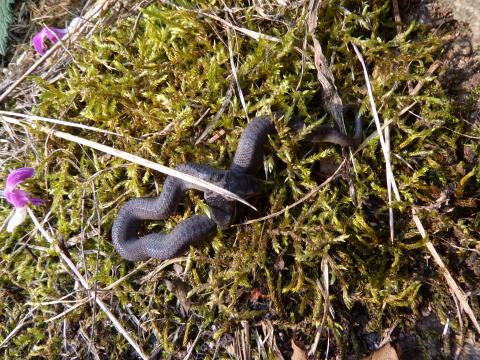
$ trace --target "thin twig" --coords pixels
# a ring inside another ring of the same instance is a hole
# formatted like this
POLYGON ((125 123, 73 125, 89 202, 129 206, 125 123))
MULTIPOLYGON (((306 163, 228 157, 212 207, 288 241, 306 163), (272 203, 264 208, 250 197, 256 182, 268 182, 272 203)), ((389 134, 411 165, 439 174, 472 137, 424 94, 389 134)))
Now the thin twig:
POLYGON ((197 335, 193 342, 190 346, 188 351, 184 358, 184 360, 188 360, 191 356, 195 347, 196 344, 200 338, 201 334, 202 336, 202 331, 200 330, 197 335))
POLYGON ((400 34, 402 31, 402 26, 399 7, 398 2, 398 0, 392 0, 393 9, 395 24, 396 22, 396 28, 397 34, 400 34))
POLYGON ((25 324, 28 318, 32 316, 32 314, 36 311, 39 306, 36 306, 30 310, 18 323, 16 327, 10 332, 0 344, 0 348, 5 347, 3 346, 7 345, 11 338, 15 336, 18 332, 25 324))
POLYGON ((56 251, 67 265, 69 269, 73 272, 80 283, 90 294, 91 298, 95 300, 98 305, 108 317, 114 326, 134 349, 142 359, 148 359, 148 357, 139 345, 128 333, 122 325, 99 297, 95 296, 95 291, 92 291, 88 283, 68 256, 67 256, 43 227, 38 220, 31 209, 27 207, 27 211, 39 232, 40 232, 47 242, 53 245, 56 251))
MULTIPOLYGON (((149 259, 138 266, 133 270, 129 273, 118 279, 114 282, 107 286, 97 291, 103 297, 107 295, 109 291, 128 279, 136 273, 148 265, 150 265, 153 259, 149 259)), ((79 300, 75 300, 75 305, 71 307, 63 312, 53 317, 45 321, 47 322, 51 322, 56 320, 60 318, 82 306, 88 303, 90 299, 87 297, 79 300)), ((153 273, 157 273, 168 266, 175 263, 182 262, 186 261, 187 257, 178 257, 176 258, 167 260, 161 263, 154 271, 149 273, 150 276, 153 273)), ((43 305, 43 303, 40 304, 43 305)))
POLYGON ((238 80, 236 66, 235 64, 233 50, 231 36, 231 31, 227 30, 228 47, 230 62, 232 73, 235 83, 237 87, 238 95, 246 116, 248 121, 248 112, 246 104, 240 84, 238 80))
POLYGON ((74 301, 75 303, 76 304, 72 306, 66 310, 61 313, 54 316, 46 320, 45 319, 45 323, 53 322, 65 316, 69 313, 76 310, 77 309, 86 304, 89 303, 90 299, 89 297, 74 301))
MULTIPOLYGON (((183 180, 197 186, 202 190, 209 190, 222 195, 227 198, 238 201, 248 206, 256 211, 256 208, 251 205, 240 197, 229 191, 199 178, 193 176, 140 157, 93 141, 64 132, 50 129, 43 126, 37 126, 33 123, 29 123, 30 126, 39 130, 47 134, 51 135, 86 146, 143 166, 183 180)), ((6 116, 0 115, 0 118, 8 122, 22 126, 22 123, 16 119, 11 118, 6 116)))
POLYGON ((233 82, 229 87, 225 96, 225 98, 222 104, 211 122, 207 125, 205 129, 195 142, 195 145, 197 145, 206 138, 206 137, 216 125, 221 116, 227 109, 230 103, 230 100, 233 94, 233 82))
POLYGON ((278 216, 295 207, 312 197, 314 195, 322 188, 335 179, 338 174, 345 164, 347 159, 344 159, 333 174, 327 179, 322 183, 314 188, 308 193, 304 196, 295 202, 274 213, 272 213, 266 216, 250 220, 243 223, 237 225, 237 226, 242 225, 246 225, 269 219, 278 216))
POLYGON ((466 134, 464 134, 454 130, 444 126, 442 127, 444 128, 463 137, 470 138, 468 139, 480 140, 480 136, 473 136, 466 134))
MULTIPOLYGON (((437 60, 428 68, 424 76, 425 77, 431 76, 438 68, 442 63, 442 62, 437 60)), ((421 79, 417 84, 409 93, 409 95, 414 96, 418 94, 424 85, 426 81, 425 79, 421 79)))
MULTIPOLYGON (((392 184, 390 178, 391 177, 387 177, 387 190, 388 196, 389 218, 389 222, 390 238, 393 245, 394 242, 394 219, 393 215, 392 198, 392 184)), ((390 131, 390 127, 387 125, 384 130, 385 140, 387 148, 387 151, 389 155, 389 157, 391 152, 390 131)))
POLYGON ((264 40, 268 40, 273 42, 280 43, 281 41, 279 38, 258 32, 250 30, 245 28, 239 27, 215 15, 196 10, 181 8, 187 11, 191 11, 196 13, 210 18, 215 20, 219 22, 226 27, 233 29, 250 37, 258 41, 262 39, 264 40))
POLYGON ((0 96, 0 103, 4 101, 12 91, 42 64, 60 48, 65 48, 65 44, 71 40, 74 41, 85 31, 89 23, 91 22, 117 1, 112 0, 98 2, 76 25, 75 28, 71 29, 62 39, 55 44, 28 69, 10 86, 0 96))
MULTIPOLYGON (((460 305, 469 317, 474 325, 478 333, 480 334, 480 326, 477 320, 473 311, 468 303, 467 299, 465 294, 456 283, 443 261, 439 255, 431 241, 428 240, 426 246, 428 250, 439 267, 443 276, 446 278, 447 283, 458 300, 460 305)), ((414 207, 412 210, 413 219, 416 225, 419 232, 423 239, 427 240, 427 234, 417 214, 417 211, 414 207)))

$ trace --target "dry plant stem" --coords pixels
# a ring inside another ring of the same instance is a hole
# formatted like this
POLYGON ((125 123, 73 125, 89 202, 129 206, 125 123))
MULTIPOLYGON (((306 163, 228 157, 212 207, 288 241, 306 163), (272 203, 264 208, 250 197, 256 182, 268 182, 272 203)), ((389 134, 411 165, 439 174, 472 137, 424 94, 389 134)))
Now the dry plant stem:
POLYGON ((400 34, 402 31, 401 20, 399 7, 398 2, 398 0, 392 0, 393 10, 396 27, 397 34, 400 34))
MULTIPOLYGON (((366 66, 362 56, 356 45, 352 44, 356 54, 362 65, 365 77, 373 114, 377 128, 378 135, 380 136, 380 141, 385 158, 387 173, 387 177, 390 177, 392 188, 396 197, 397 201, 400 201, 400 196, 393 175, 390 163, 390 155, 385 141, 382 135, 382 129, 376 108, 366 66)), ((480 334, 480 326, 463 292, 459 287, 446 267, 432 243, 429 240, 426 245, 428 250, 437 264, 440 268, 444 277, 463 308, 472 321, 479 334, 480 334)), ((413 212, 413 219, 419 231, 423 238, 426 238, 425 230, 414 209, 413 212)), ((414 89, 418 88, 417 93, 424 84, 420 81, 414 89)), ((437 67, 433 65, 428 69, 433 73, 437 67)))
POLYGON ((61 120, 43 117, 32 115, 27 115, 15 112, 7 111, 0 111, 0 115, 4 115, 18 117, 31 121, 42 121, 54 124, 62 125, 71 127, 75 127, 96 132, 113 135, 118 136, 122 136, 122 135, 114 132, 93 127, 77 123, 61 120))
POLYGON ((453 292, 451 288, 450 287, 450 291, 452 296, 454 300, 457 313, 457 317, 459 322, 460 330, 460 334, 463 334, 463 324, 462 313, 459 302, 457 298, 453 292))
POLYGON ((5 338, 0 345, 0 349, 8 344, 11 338, 13 338, 18 332, 25 324, 28 318, 32 316, 32 315, 36 310, 39 306, 38 305, 33 308, 19 321, 17 325, 5 338))
POLYGON ((195 142, 195 145, 197 145, 206 138, 206 137, 216 125, 221 116, 227 109, 230 103, 230 100, 233 94, 233 82, 229 87, 225 96, 225 99, 219 109, 216 113, 212 121, 207 125, 205 129, 195 142))
MULTIPOLYGON (((99 0, 93 7, 82 16, 83 21, 70 31, 60 41, 55 44, 28 69, 11 85, 0 95, 0 103, 4 101, 13 90, 59 49, 61 47, 65 49, 68 47, 64 46, 69 43, 72 43, 86 31, 90 24, 92 24, 94 20, 98 18, 107 11, 111 7, 118 2, 114 0, 99 0)), ((92 33, 96 26, 92 26, 88 34, 92 33)))
POLYGON ((446 129, 463 137, 464 137, 476 140, 480 140, 480 136, 473 136, 461 133, 452 129, 445 127, 444 128, 446 129))
MULTIPOLYGON (((230 199, 238 201, 248 206, 256 211, 256 208, 249 204, 249 203, 233 193, 201 179, 195 177, 142 158, 138 156, 119 150, 110 147, 99 143, 64 132, 50 129, 43 126, 38 126, 30 122, 27 123, 31 126, 49 135, 51 135, 89 147, 143 166, 183 180, 196 185, 203 189, 207 189, 222 195, 230 199)), ((0 115, 0 118, 10 123, 22 126, 24 125, 18 120, 5 116, 0 115)))
POLYGON ((234 58, 232 43, 231 36, 231 31, 227 28, 228 47, 230 62, 233 77, 236 84, 239 98, 243 108, 244 109, 247 120, 249 120, 248 116, 248 112, 246 104, 240 84, 238 80, 236 68, 234 58))
POLYGON ((373 115, 380 139, 381 145, 384 154, 387 179, 386 177, 388 195, 389 213, 389 225, 391 242, 394 243, 394 221, 392 203, 392 190, 394 191, 397 201, 400 201, 400 196, 391 167, 390 154, 390 134, 388 125, 385 127, 384 134, 382 132, 382 126, 381 126, 372 91, 366 66, 362 56, 355 44, 352 44, 363 69, 373 115))
POLYGON ((272 36, 257 32, 244 28, 239 27, 215 15, 195 10, 183 8, 180 7, 181 9, 194 12, 200 15, 206 16, 219 22, 225 27, 230 28, 246 35, 258 41, 258 40, 262 39, 267 40, 274 42, 280 42, 280 39, 272 36))
POLYGON ((344 159, 333 174, 327 179, 322 183, 314 188, 308 193, 300 199, 295 202, 276 212, 263 217, 250 220, 245 222, 237 225, 246 225, 265 220, 278 216, 295 207, 307 200, 318 192, 322 188, 332 181, 335 178, 346 163, 346 159, 344 159))
MULTIPOLYGON (((143 284, 150 281, 160 272, 165 268, 170 265, 175 263, 186 262, 187 262, 187 266, 185 266, 185 273, 187 272, 188 262, 190 257, 188 256, 186 257, 180 257, 174 258, 167 260, 164 261, 152 271, 151 271, 146 275, 140 279, 139 284, 143 284)), ((124 281, 124 278, 131 274, 127 274, 127 275, 111 284, 111 285, 107 286, 104 290, 109 290, 115 286, 117 286, 120 282, 124 281)))
MULTIPOLYGON (((388 195, 389 215, 389 219, 390 237, 392 244, 394 241, 394 221, 392 203, 392 185, 389 177, 387 177, 387 189, 388 195)), ((385 139, 387 147, 388 152, 389 156, 391 152, 390 132, 389 129, 390 129, 389 125, 386 125, 384 131, 385 139)))
MULTIPOLYGON (((321 184, 313 189, 303 197, 297 201, 287 206, 281 210, 263 217, 255 219, 253 219, 238 225, 245 225, 257 222, 266 220, 280 215, 284 213, 290 209, 298 205, 307 200, 320 190, 323 187, 335 179, 338 174, 343 167, 347 163, 345 158, 333 174, 321 184)), ((376 138, 379 134, 377 130, 373 131, 352 154, 352 157, 367 146, 369 142, 376 138)), ((394 122, 394 119, 390 119, 383 124, 380 130, 382 131, 385 127, 394 122)))
POLYGON ((321 336, 323 329, 324 324, 329 311, 330 311, 332 318, 334 318, 333 309, 330 303, 329 288, 329 272, 328 261, 324 258, 322 261, 321 266, 322 270, 323 286, 317 278, 316 284, 324 300, 324 310, 320 326, 318 326, 315 337, 314 341, 308 353, 309 356, 314 356, 316 352, 321 336))
POLYGON ((87 297, 79 300, 75 300, 75 305, 72 306, 66 310, 65 310, 61 313, 54 316, 46 320, 45 319, 45 323, 53 322, 58 320, 65 316, 69 313, 73 311, 90 302, 90 298, 87 297))
POLYGON ((43 56, 39 59, 23 74, 11 85, 6 89, 2 95, 0 95, 0 103, 4 101, 13 90, 27 77, 32 73, 49 57, 59 48, 61 47, 64 40, 62 40, 53 45, 43 56))
MULTIPOLYGON (((232 29, 250 37, 258 41, 261 39, 271 41, 276 43, 280 43, 282 41, 279 38, 254 31, 250 30, 246 28, 239 27, 215 15, 207 13, 197 10, 190 9, 179 6, 168 1, 163 0, 161 1, 163 4, 167 4, 181 10, 190 12, 210 18, 219 22, 224 26, 228 28, 232 29)), ((304 56, 307 56, 304 50, 298 47, 294 47, 297 52, 304 56)))
MULTIPOLYGON (((109 296, 108 292, 132 276, 140 270, 153 262, 153 259, 149 259, 137 267, 129 273, 107 286, 97 291, 97 296, 100 294, 101 297, 109 296)), ((87 297, 79 300, 75 300, 75 305, 61 313, 56 315, 53 317, 45 321, 47 322, 51 322, 63 317, 64 316, 82 306, 88 303, 90 299, 87 297)), ((170 259, 163 262, 152 272, 148 275, 150 280, 153 276, 150 274, 158 274, 162 270, 168 266, 175 263, 184 262, 187 260, 187 257, 177 257, 179 258, 170 259)), ((141 284, 147 282, 142 279, 141 284)))
POLYGON ((95 291, 92 291, 88 283, 70 259, 55 242, 39 222, 31 209, 27 208, 28 213, 36 227, 45 239, 51 244, 53 244, 56 251, 74 274, 80 283, 90 294, 91 298, 93 298, 98 305, 112 322, 115 327, 132 346, 142 359, 148 359, 148 357, 141 348, 129 334, 116 318, 106 305, 99 297, 95 296, 95 291))
MULTIPOLYGON (((431 76, 442 64, 442 62, 437 60, 432 64, 426 72, 425 77, 431 76)), ((414 96, 416 96, 420 91, 424 85, 425 84, 425 80, 420 80, 417 84, 409 93, 409 95, 414 96)))
POLYGON ((392 186, 393 191, 395 195, 397 201, 400 201, 400 196, 393 173, 391 168, 390 157, 388 149, 381 129, 382 129, 378 115, 375 103, 367 69, 363 58, 356 45, 352 43, 352 45, 361 64, 363 69, 372 110, 373 115, 375 122, 380 141, 386 164, 387 175, 390 179, 392 186))
POLYGON ((40 129, 45 132, 67 140, 75 142, 95 149, 131 162, 142 165, 170 176, 176 177, 203 188, 220 194, 230 199, 233 199, 239 201, 255 210, 257 209, 247 202, 233 193, 213 184, 190 175, 181 172, 142 158, 138 156, 116 149, 107 146, 102 144, 67 133, 48 129, 41 127, 40 129))
POLYGON ((97 352, 95 347, 94 346, 93 342, 88 336, 85 332, 83 328, 80 325, 79 332, 80 334, 87 344, 87 347, 90 352, 94 358, 96 360, 101 360, 101 359, 97 352))
POLYGON ((456 283, 445 265, 439 255, 432 243, 427 239, 427 235, 425 230, 417 214, 417 211, 414 207, 412 210, 413 219, 422 238, 427 240, 426 246, 428 250, 439 267, 443 276, 446 278, 447 283, 458 300, 462 309, 465 311, 474 325, 478 333, 480 334, 480 326, 477 320, 473 311, 467 301, 466 295, 465 294, 456 283))
POLYGON ((313 47, 311 47, 314 54, 314 62, 317 72, 317 78, 322 88, 322 96, 326 110, 335 121, 340 130, 346 133, 346 130, 343 115, 343 105, 335 84, 334 76, 323 53, 320 43, 315 35, 315 31, 318 21, 318 13, 323 1, 321 0, 310 0, 308 8, 309 13, 307 19, 307 30, 313 41, 313 47))
POLYGON ((322 97, 326 110, 335 121, 340 130, 344 133, 346 133, 345 123, 343 117, 343 104, 336 88, 333 74, 327 64, 327 60, 323 54, 320 43, 312 34, 313 44, 314 62, 317 72, 317 78, 321 85, 322 89, 322 97))
POLYGON ((196 344, 200 338, 201 334, 202 336, 202 331, 200 330, 197 335, 193 342, 190 346, 188 351, 184 358, 184 360, 189 360, 192 354, 196 344))

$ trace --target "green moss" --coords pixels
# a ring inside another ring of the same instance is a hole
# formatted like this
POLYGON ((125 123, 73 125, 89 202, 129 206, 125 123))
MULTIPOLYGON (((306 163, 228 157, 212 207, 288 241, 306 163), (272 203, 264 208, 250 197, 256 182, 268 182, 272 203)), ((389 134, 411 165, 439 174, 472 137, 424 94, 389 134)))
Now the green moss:
MULTIPOLYGON (((127 307, 141 322, 135 337, 148 353, 160 346, 162 358, 185 350, 200 331, 204 331, 196 347, 199 354, 213 341, 231 336, 245 319, 254 327, 263 318, 273 319, 275 328, 285 333, 284 346, 298 331, 308 344, 313 341, 317 327, 322 322, 325 300, 317 284, 324 286, 322 268, 328 263, 330 300, 337 316, 324 322, 334 335, 336 352, 345 353, 347 347, 358 356, 362 346, 352 343, 355 319, 351 311, 356 303, 364 307, 369 331, 379 331, 405 314, 417 314, 424 303, 441 312, 454 308, 448 290, 433 262, 424 260, 423 242, 410 218, 411 206, 432 205, 444 190, 457 191, 449 207, 456 206, 455 213, 444 207, 426 208, 421 212, 431 239, 442 252, 444 240, 466 247, 474 246, 480 218, 474 209, 480 177, 479 164, 463 162, 464 172, 451 165, 462 162, 458 149, 470 145, 475 152, 478 144, 456 134, 469 131, 452 102, 434 76, 424 77, 429 66, 442 56, 443 39, 412 23, 405 32, 396 36, 388 1, 367 5, 351 0, 339 7, 332 2, 320 16, 317 29, 327 59, 336 59, 331 67, 345 103, 359 103, 364 118, 366 136, 372 132, 370 108, 361 68, 350 44, 359 46, 370 68, 374 94, 384 120, 391 119, 392 163, 403 202, 394 203, 396 241, 390 242, 388 224, 388 198, 385 181, 385 168, 378 140, 373 140, 355 156, 351 178, 356 192, 353 196, 345 178, 335 180, 301 205, 267 221, 220 231, 211 243, 189 250, 190 260, 178 274, 169 267, 147 282, 141 280, 156 268, 155 261, 112 290, 108 302, 121 313, 127 307), (162 279, 180 277, 190 285, 191 316, 184 316, 162 279), (420 94, 408 97, 408 85, 426 81, 420 94), (398 113, 415 101, 414 115, 398 113), (256 302, 248 300, 255 290, 265 295, 256 302)), ((37 79, 44 90, 36 110, 39 115, 62 118, 116 132, 118 136, 69 129, 65 130, 172 167, 188 160, 226 168, 231 162, 238 139, 248 120, 236 93, 210 135, 221 129, 226 133, 213 142, 194 143, 222 106, 232 80, 226 32, 214 21, 191 12, 153 5, 144 11, 137 24, 134 18, 123 19, 92 38, 84 40, 64 78, 52 85, 37 79), (200 124, 196 123, 208 110, 208 114, 200 124)), ((281 109, 287 115, 276 123, 278 134, 271 137, 266 147, 269 171, 268 192, 258 201, 259 213, 249 214, 253 218, 283 209, 317 186, 313 169, 320 160, 339 162, 342 150, 332 146, 313 147, 304 143, 285 126, 291 114, 299 114, 308 121, 332 121, 324 114, 314 65, 308 57, 302 71, 302 58, 294 47, 300 46, 304 35, 300 15, 294 10, 282 12, 279 24, 256 17, 252 8, 237 6, 242 27, 280 37, 281 42, 256 41, 244 35, 232 33, 233 55, 249 118, 281 109)), ((73 261, 101 287, 107 286, 136 267, 117 256, 109 240, 111 225, 121 205, 132 197, 158 195, 164 176, 81 146, 51 137, 45 142, 41 189, 48 195, 51 214, 49 224, 57 237, 70 238, 79 234, 85 235, 68 250, 73 261), (100 235, 87 235, 100 228, 100 235)), ((18 286, 22 299, 35 302, 56 300, 73 290, 73 277, 64 271, 59 258, 45 248, 32 247, 33 256, 17 247, 26 225, 12 235, 0 234, 4 267, 0 281, 18 286)), ((65 310, 64 306, 43 305, 36 311, 33 322, 17 337, 9 356, 59 356, 62 345, 53 338, 62 332, 61 320, 45 326, 40 322, 65 310)), ((91 309, 86 305, 65 317, 86 328, 96 327, 96 346, 111 357, 125 357, 133 351, 97 308, 93 324, 91 309)), ((147 225, 147 231, 169 231, 183 218, 205 210, 201 195, 189 192, 179 213, 166 221, 147 225)), ((27 308, 14 295, 8 294, 0 315, 0 337, 5 337, 27 308)), ((446 262, 464 288, 473 288, 475 277, 445 252, 446 262)), ((46 247, 44 240, 35 236, 29 244, 46 247)), ((126 327, 133 332, 137 327, 121 316, 126 327)), ((218 5, 210 2, 207 11, 218 5)))

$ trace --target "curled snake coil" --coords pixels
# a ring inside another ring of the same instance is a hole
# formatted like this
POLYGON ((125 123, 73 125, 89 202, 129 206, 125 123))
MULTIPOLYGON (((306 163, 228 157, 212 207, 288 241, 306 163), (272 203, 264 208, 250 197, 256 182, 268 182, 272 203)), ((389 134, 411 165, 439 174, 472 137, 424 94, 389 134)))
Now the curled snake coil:
MULTIPOLYGON (((182 221, 169 233, 153 233, 138 237, 141 222, 145 220, 164 220, 175 212, 185 192, 190 189, 203 190, 188 182, 170 176, 165 179, 163 190, 159 196, 151 198, 140 198, 129 200, 119 211, 112 228, 112 242, 120 256, 130 261, 138 261, 153 258, 163 260, 178 256, 190 246, 207 238, 215 232, 217 227, 226 228, 234 223, 236 216, 236 202, 210 191, 204 191, 204 200, 209 207, 210 217, 203 215, 195 215, 182 221)), ((187 163, 176 166, 176 170, 205 180, 232 192, 245 199, 261 193, 263 181, 254 176, 263 163, 263 149, 268 135, 274 132, 275 128, 269 116, 260 116, 251 121, 242 133, 231 167, 227 170, 215 168, 204 164, 187 163)), ((355 132, 352 138, 331 127, 321 126, 315 128, 304 138, 311 142, 327 142, 344 146, 357 147, 361 139, 362 127, 360 116, 355 113, 355 132)), ((296 131, 300 131, 306 126, 300 119, 296 118, 288 125, 296 131)))

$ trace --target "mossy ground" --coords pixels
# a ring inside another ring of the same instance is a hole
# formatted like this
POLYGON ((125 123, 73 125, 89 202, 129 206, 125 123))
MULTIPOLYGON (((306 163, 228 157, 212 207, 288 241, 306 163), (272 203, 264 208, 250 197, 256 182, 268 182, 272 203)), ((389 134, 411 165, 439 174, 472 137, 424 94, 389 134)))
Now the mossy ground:
MULTIPOLYGON (((407 333, 413 328, 414 318, 431 311, 459 334, 471 325, 465 315, 461 327, 449 288, 426 250, 410 213, 417 206, 429 236, 459 285, 470 294, 471 307, 479 314, 479 196, 480 174, 478 140, 460 134, 479 135, 478 126, 467 121, 468 109, 474 107, 480 88, 473 89, 464 103, 455 102, 438 79, 438 73, 426 75, 431 64, 446 57, 445 45, 451 30, 447 25, 436 32, 413 21, 397 34, 389 1, 328 3, 320 12, 316 32, 344 103, 356 103, 362 111, 365 138, 375 130, 361 66, 350 44, 358 45, 370 70, 374 96, 383 120, 393 120, 390 131, 393 170, 403 201, 394 203, 395 239, 390 241, 385 165, 377 137, 354 156, 350 164, 351 187, 345 176, 335 179, 302 204, 278 216, 262 221, 218 232, 212 242, 188 250, 187 258, 161 270, 155 260, 101 296, 144 350, 161 358, 181 358, 198 335, 193 355, 198 358, 226 357, 228 345, 248 323, 253 358, 262 356, 256 344, 263 335, 261 324, 273 327, 279 350, 288 357, 292 337, 309 345, 322 324, 317 354, 323 358, 329 340, 331 354, 355 358, 369 351, 368 335, 380 334, 397 322, 397 333, 407 333), (326 285, 333 312, 324 310, 326 285), (417 95, 408 93, 420 80, 425 83, 417 95), (177 302, 187 291, 190 308, 185 312, 185 301, 177 302), (399 113, 414 102, 410 112, 399 113)), ((318 186, 318 164, 336 164, 342 160, 342 150, 334 146, 311 147, 285 126, 293 113, 309 121, 332 121, 325 113, 312 55, 309 51, 303 68, 299 51, 305 35, 306 5, 265 8, 266 14, 246 3, 236 2, 229 9, 214 1, 182 4, 182 9, 155 4, 142 11, 141 16, 123 19, 80 43, 63 78, 53 84, 34 79, 44 90, 34 110, 39 115, 68 120, 116 132, 119 136, 62 128, 66 131, 172 167, 188 161, 226 168, 231 162, 238 139, 247 121, 230 64, 232 55, 249 118, 281 109, 286 117, 276 122, 278 133, 268 140, 266 156, 269 172, 265 195, 253 201, 260 211, 247 217, 256 218, 285 208, 318 186), (238 26, 277 37, 282 41, 256 40, 232 29, 229 34, 215 20, 186 9, 194 8, 225 18, 238 26), (207 139, 195 145, 196 139, 220 111, 231 86, 235 92, 207 139)), ((132 197, 157 195, 165 176, 126 161, 33 131, 34 151, 28 151, 8 162, 1 172, 5 178, 8 169, 35 164, 38 180, 26 188, 49 201, 47 207, 35 209, 39 216, 49 214, 46 226, 55 238, 64 242, 73 261, 88 280, 101 290, 139 266, 117 256, 110 242, 110 228, 120 206, 132 197)), ((30 310, 35 309, 21 330, 2 351, 5 358, 91 357, 85 337, 90 339, 102 358, 135 358, 133 350, 100 310, 88 302, 55 321, 46 321, 69 308, 70 302, 87 296, 61 264, 58 254, 35 231, 29 222, 11 234, 0 233, 1 265, 0 337, 4 338, 30 310)), ((189 192, 177 214, 166 221, 148 225, 147 231, 168 231, 182 219, 205 209, 201 194, 189 192)), ((451 351, 453 337, 446 337, 444 355, 451 351)), ((4 203, 0 210, 5 218, 12 210, 4 203)), ((418 332, 423 345, 430 334, 418 332)), ((275 351, 268 347, 269 359, 275 351)))

